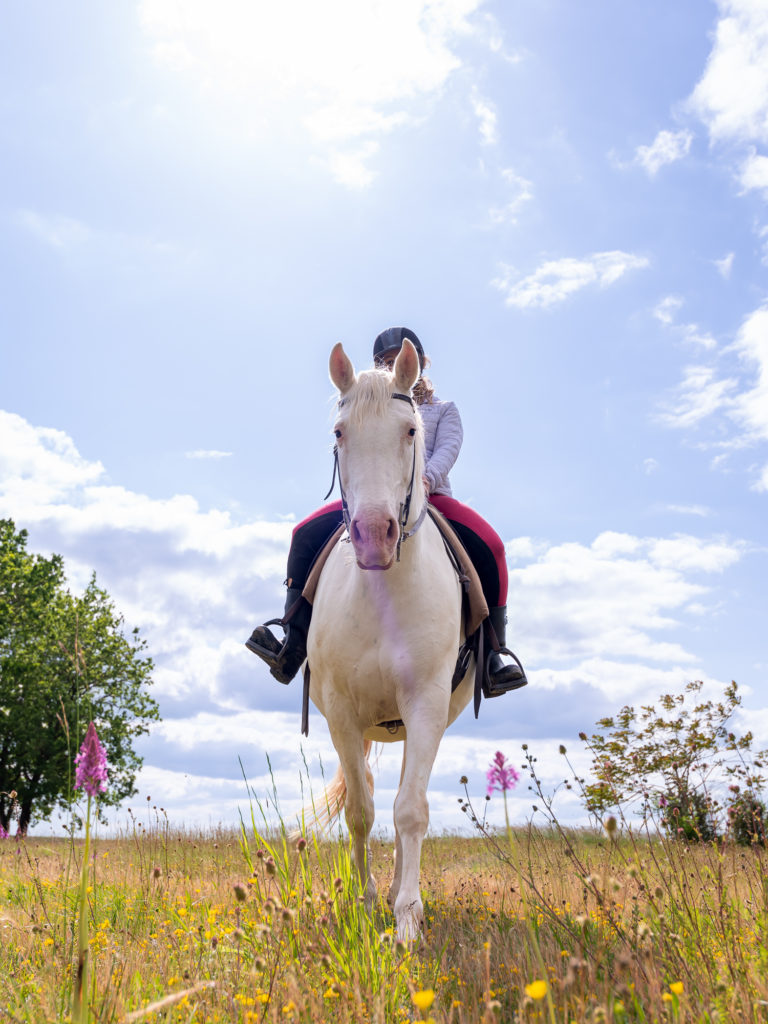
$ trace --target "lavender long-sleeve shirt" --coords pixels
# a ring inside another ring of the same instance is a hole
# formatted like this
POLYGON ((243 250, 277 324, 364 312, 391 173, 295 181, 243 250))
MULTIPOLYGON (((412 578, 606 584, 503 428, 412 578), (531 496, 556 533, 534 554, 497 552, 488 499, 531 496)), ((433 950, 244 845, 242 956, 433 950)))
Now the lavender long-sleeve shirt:
POLYGON ((420 405, 419 409, 424 426, 426 458, 425 475, 429 484, 430 493, 442 494, 451 496, 452 492, 448 475, 459 454, 463 439, 463 430, 460 415, 454 402, 442 401, 435 396, 431 402, 420 405))

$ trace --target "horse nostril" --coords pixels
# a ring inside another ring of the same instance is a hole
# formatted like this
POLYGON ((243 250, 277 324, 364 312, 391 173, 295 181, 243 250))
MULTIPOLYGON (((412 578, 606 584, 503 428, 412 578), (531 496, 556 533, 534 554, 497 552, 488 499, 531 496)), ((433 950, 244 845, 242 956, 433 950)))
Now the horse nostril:
POLYGON ((389 525, 387 535, 387 539, 392 542, 396 541, 398 534, 398 524, 393 518, 389 518, 389 525))
POLYGON ((362 543, 362 537, 359 529, 356 520, 353 520, 351 524, 351 538, 354 543, 362 543))

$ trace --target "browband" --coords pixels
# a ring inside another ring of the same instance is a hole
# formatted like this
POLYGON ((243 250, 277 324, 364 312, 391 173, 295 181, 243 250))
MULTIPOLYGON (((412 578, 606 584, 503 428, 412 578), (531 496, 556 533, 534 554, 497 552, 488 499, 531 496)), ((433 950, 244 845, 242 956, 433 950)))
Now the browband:
MULTIPOLYGON (((416 409, 415 408, 412 397, 409 395, 401 393, 393 393, 390 398, 397 399, 407 401, 411 405, 412 409, 416 409)), ((345 404, 346 400, 345 398, 341 398, 338 403, 338 407, 341 408, 345 404)))

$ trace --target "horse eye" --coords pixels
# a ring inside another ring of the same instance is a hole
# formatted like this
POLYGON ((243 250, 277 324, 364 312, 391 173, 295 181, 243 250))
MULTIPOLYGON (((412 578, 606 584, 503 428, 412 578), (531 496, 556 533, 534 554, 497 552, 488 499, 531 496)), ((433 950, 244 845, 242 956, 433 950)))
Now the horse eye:
POLYGON ((342 434, 341 430, 337 429, 334 432, 335 436, 337 439, 341 439, 342 435, 342 434))
POLYGON ((416 429, 414 428, 410 428, 409 432, 409 436, 413 437, 414 435, 415 437, 416 429))

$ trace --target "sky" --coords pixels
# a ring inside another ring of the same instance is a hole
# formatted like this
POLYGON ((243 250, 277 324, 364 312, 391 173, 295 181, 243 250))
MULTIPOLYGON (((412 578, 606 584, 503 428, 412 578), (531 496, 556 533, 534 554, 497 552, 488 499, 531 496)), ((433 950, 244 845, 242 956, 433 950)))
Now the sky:
MULTIPOLYGON (((583 0, 325 0, 216 0, 87 0, 65 5, 0 3, 0 514, 28 530, 30 551, 63 554, 71 588, 80 592, 94 570, 124 616, 148 640, 162 720, 138 746, 144 761, 132 807, 162 806, 175 825, 236 825, 252 792, 290 817, 337 764, 322 717, 312 714, 309 739, 300 737, 300 685, 280 686, 243 644, 254 625, 282 611, 285 560, 292 526, 321 503, 332 478, 330 348, 340 340, 358 369, 369 365, 373 337, 386 326, 408 325, 425 345, 437 394, 460 407, 466 440, 451 477, 455 496, 486 516, 505 541, 510 571, 508 640, 527 668, 530 686, 462 716, 446 734, 429 787, 432 827, 462 829, 460 775, 482 802, 485 770, 497 749, 519 766, 526 742, 563 821, 584 820, 557 751, 562 742, 582 769, 589 763, 577 737, 601 717, 702 680, 711 696, 735 678, 745 701, 738 725, 768 747, 768 280, 768 3, 764 0, 583 0)), ((377 763, 377 826, 390 826, 400 747, 387 746, 377 763)), ((523 784, 510 803, 514 821, 531 817, 531 795, 523 784)))

